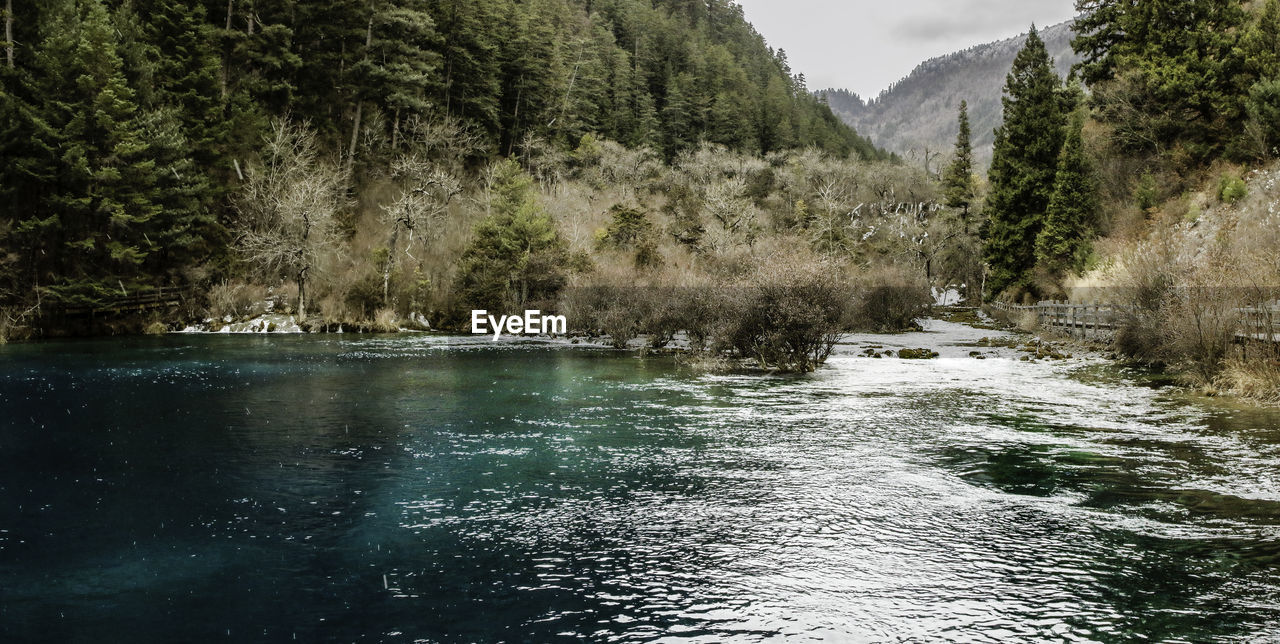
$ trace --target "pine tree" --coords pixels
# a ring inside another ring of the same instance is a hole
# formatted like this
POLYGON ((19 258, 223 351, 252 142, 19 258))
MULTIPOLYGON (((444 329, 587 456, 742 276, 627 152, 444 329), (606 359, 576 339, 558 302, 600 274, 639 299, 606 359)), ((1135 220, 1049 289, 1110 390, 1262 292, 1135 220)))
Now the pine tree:
POLYGON ((391 113, 390 132, 378 132, 388 136, 393 148, 399 144, 400 126, 404 118, 427 113, 429 92, 434 88, 440 57, 430 48, 435 38, 434 23, 422 0, 384 0, 368 4, 363 18, 367 21, 362 39, 358 41, 359 57, 347 75, 350 99, 355 104, 347 162, 348 174, 355 160, 362 121, 367 105, 391 113))
POLYGON ((203 7, 173 0, 141 0, 135 5, 126 3, 116 12, 116 24, 123 24, 121 48, 127 66, 126 74, 138 91, 139 123, 149 143, 149 153, 159 168, 152 198, 160 210, 148 237, 157 247, 144 266, 148 274, 174 282, 181 281, 180 274, 225 251, 226 232, 217 215, 224 214, 225 185, 234 174, 232 164, 227 157, 228 130, 220 94, 221 62, 214 47, 214 30, 207 22, 203 7))
MULTIPOLYGON (((245 154, 256 151, 263 137, 270 129, 271 115, 288 112, 296 95, 299 71, 303 66, 303 59, 295 50, 295 33, 292 27, 294 3, 283 0, 229 0, 224 3, 217 3, 226 14, 209 14, 216 19, 218 40, 223 59, 218 91, 223 102, 231 152, 245 154)), ((313 3, 301 3, 299 8, 314 7, 313 3)))
POLYGON ((497 39, 501 32, 497 27, 503 19, 509 19, 515 9, 505 0, 440 0, 432 4, 432 14, 441 42, 440 50, 443 91, 441 106, 448 114, 476 123, 486 132, 495 135, 499 132, 499 103, 501 95, 501 71, 500 44, 497 39))
POLYGON ((1076 0, 1075 7, 1079 15, 1072 28, 1076 35, 1072 42, 1073 51, 1082 58, 1074 67, 1086 83, 1091 85, 1114 77, 1117 62, 1111 52, 1125 41, 1125 33, 1121 21, 1132 2, 1128 0, 1076 0))
POLYGON ((1037 238, 1036 255, 1039 267, 1054 275, 1082 270, 1090 250, 1090 240, 1093 236, 1098 200, 1092 169, 1082 144, 1083 114, 1077 113, 1071 120, 1057 168, 1052 195, 1045 216, 1044 225, 1037 238))
POLYGON ((28 122, 34 142, 49 153, 43 164, 28 169, 28 179, 40 185, 39 197, 15 229, 30 241, 31 263, 48 294, 60 301, 92 305, 106 297, 127 293, 130 288, 144 287, 150 279, 141 269, 157 245, 148 235, 156 231, 155 217, 162 211, 154 199, 159 172, 139 117, 133 91, 127 86, 110 16, 100 0, 74 0, 61 4, 38 56, 43 103, 31 111, 28 122))
POLYGON ((550 19, 538 5, 522 5, 512 16, 511 32, 506 45, 501 50, 502 81, 501 97, 502 103, 499 142, 503 153, 509 154, 514 151, 517 141, 526 134, 545 135, 548 127, 557 126, 558 117, 564 117, 560 109, 570 80, 567 76, 578 70, 573 61, 568 61, 568 69, 563 58, 563 47, 556 47, 559 39, 550 19))
POLYGON ((970 208, 975 196, 971 140, 971 129, 968 115, 967 102, 962 100, 959 107, 958 126, 958 133, 952 162, 945 169, 943 177, 943 188, 947 207, 960 209, 963 224, 967 233, 970 208))
POLYGON ((1122 143, 1148 153, 1181 145, 1197 158, 1208 158, 1236 135, 1245 118, 1245 98, 1250 84, 1246 62, 1237 42, 1246 17, 1242 1, 1232 0, 1081 0, 1076 7, 1087 12, 1074 26, 1077 36, 1072 46, 1085 57, 1077 67, 1085 81, 1095 86, 1100 119, 1116 125, 1122 143))
POLYGON ((991 190, 987 205, 990 220, 984 238, 984 258, 989 268, 987 285, 990 295, 1030 284, 1030 273, 1035 261, 1035 245, 1050 198, 1063 136, 1063 119, 1059 94, 1060 80, 1053 71, 1052 62, 1034 26, 1015 60, 1007 80, 1003 102, 1003 124, 998 128, 989 179, 991 190))
POLYGON ((203 7, 174 0, 142 0, 138 5, 138 16, 144 20, 143 33, 147 40, 148 54, 155 62, 152 90, 155 94, 155 103, 145 106, 150 108, 167 107, 176 108, 183 135, 191 146, 192 157, 208 171, 223 170, 223 156, 227 133, 219 93, 221 63, 213 46, 215 32, 208 23, 203 7))
POLYGON ((1265 5, 1240 38, 1239 46, 1250 76, 1256 79, 1280 79, 1280 0, 1266 0, 1265 5))
POLYGON ((501 161, 492 213, 477 226, 474 239, 462 256, 455 291, 470 307, 499 310, 505 307, 522 308, 527 304, 553 298, 566 282, 565 267, 569 260, 567 247, 550 216, 534 201, 530 193, 531 181, 514 160, 501 161))

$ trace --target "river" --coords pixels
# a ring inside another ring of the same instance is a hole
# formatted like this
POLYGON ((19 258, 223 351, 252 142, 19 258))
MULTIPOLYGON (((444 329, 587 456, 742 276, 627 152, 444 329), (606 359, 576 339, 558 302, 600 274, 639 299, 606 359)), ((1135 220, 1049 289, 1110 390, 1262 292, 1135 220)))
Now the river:
POLYGON ((705 374, 659 358, 575 346, 423 336, 164 336, 0 346, 0 641, 654 641, 1280 641, 1280 413, 1196 400, 1150 376, 1085 356, 1057 362, 1024 362, 1017 351, 969 346, 992 332, 931 320, 923 334, 853 337, 814 375, 705 374), (873 359, 859 355, 866 345, 937 348, 937 360, 873 359))

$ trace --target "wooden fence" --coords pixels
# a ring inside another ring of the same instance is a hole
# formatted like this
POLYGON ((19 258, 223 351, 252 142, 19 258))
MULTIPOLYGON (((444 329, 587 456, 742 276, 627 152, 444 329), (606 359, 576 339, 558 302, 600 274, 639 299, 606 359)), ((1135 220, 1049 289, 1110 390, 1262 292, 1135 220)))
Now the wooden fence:
POLYGON ((108 316, 178 308, 188 299, 193 296, 193 291, 186 289, 158 289, 133 295, 126 295, 93 305, 68 305, 56 307, 52 309, 58 314, 71 317, 92 316, 108 316))
MULTIPOLYGON (((1088 303, 1083 304, 1060 301, 1043 301, 1033 305, 1012 305, 1000 303, 989 303, 989 307, 1010 316, 1017 313, 1032 312, 1035 316, 1037 325, 1047 330, 1078 338, 1110 340, 1132 309, 1120 306, 1088 303)), ((1280 342, 1280 301, 1270 304, 1233 309, 1236 340, 1240 342, 1280 342)))

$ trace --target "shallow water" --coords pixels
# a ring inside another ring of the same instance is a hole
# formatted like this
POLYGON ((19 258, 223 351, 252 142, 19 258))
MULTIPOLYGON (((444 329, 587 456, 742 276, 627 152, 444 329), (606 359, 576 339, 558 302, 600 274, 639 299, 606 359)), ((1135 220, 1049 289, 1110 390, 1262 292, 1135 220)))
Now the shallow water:
POLYGON ((1280 413, 1203 404, 1093 359, 1026 364, 1011 350, 966 346, 989 332, 934 321, 921 335, 852 337, 819 373, 801 377, 698 374, 670 361, 564 345, 504 344, 424 336, 162 337, 0 346, 0 640, 262 641, 504 641, 685 639, 695 641, 1255 641, 1280 638, 1280 413), (928 362, 858 357, 868 344, 938 348, 943 357, 928 362))

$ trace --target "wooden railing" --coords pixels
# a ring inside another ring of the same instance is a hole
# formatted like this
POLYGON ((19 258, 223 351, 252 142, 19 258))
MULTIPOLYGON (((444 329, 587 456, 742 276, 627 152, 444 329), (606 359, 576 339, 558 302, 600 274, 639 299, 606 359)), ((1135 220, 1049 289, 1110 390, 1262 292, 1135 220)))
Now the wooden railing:
POLYGON ((59 314, 69 316, 84 316, 111 315, 152 311, 162 309, 177 308, 194 294, 190 289, 160 288, 133 295, 126 295, 91 305, 70 305, 53 307, 53 311, 59 314))
MULTIPOLYGON (((1084 303, 1074 303, 1063 301, 1043 301, 1033 305, 1013 305, 996 302, 987 304, 990 308, 1007 314, 1031 312, 1035 315, 1037 325, 1044 329, 1086 339, 1108 339, 1121 324, 1124 318, 1132 309, 1128 307, 1104 304, 1084 303)), ((1280 302, 1270 304, 1232 309, 1235 315, 1236 337, 1238 341, 1271 342, 1280 342, 1280 302)))

